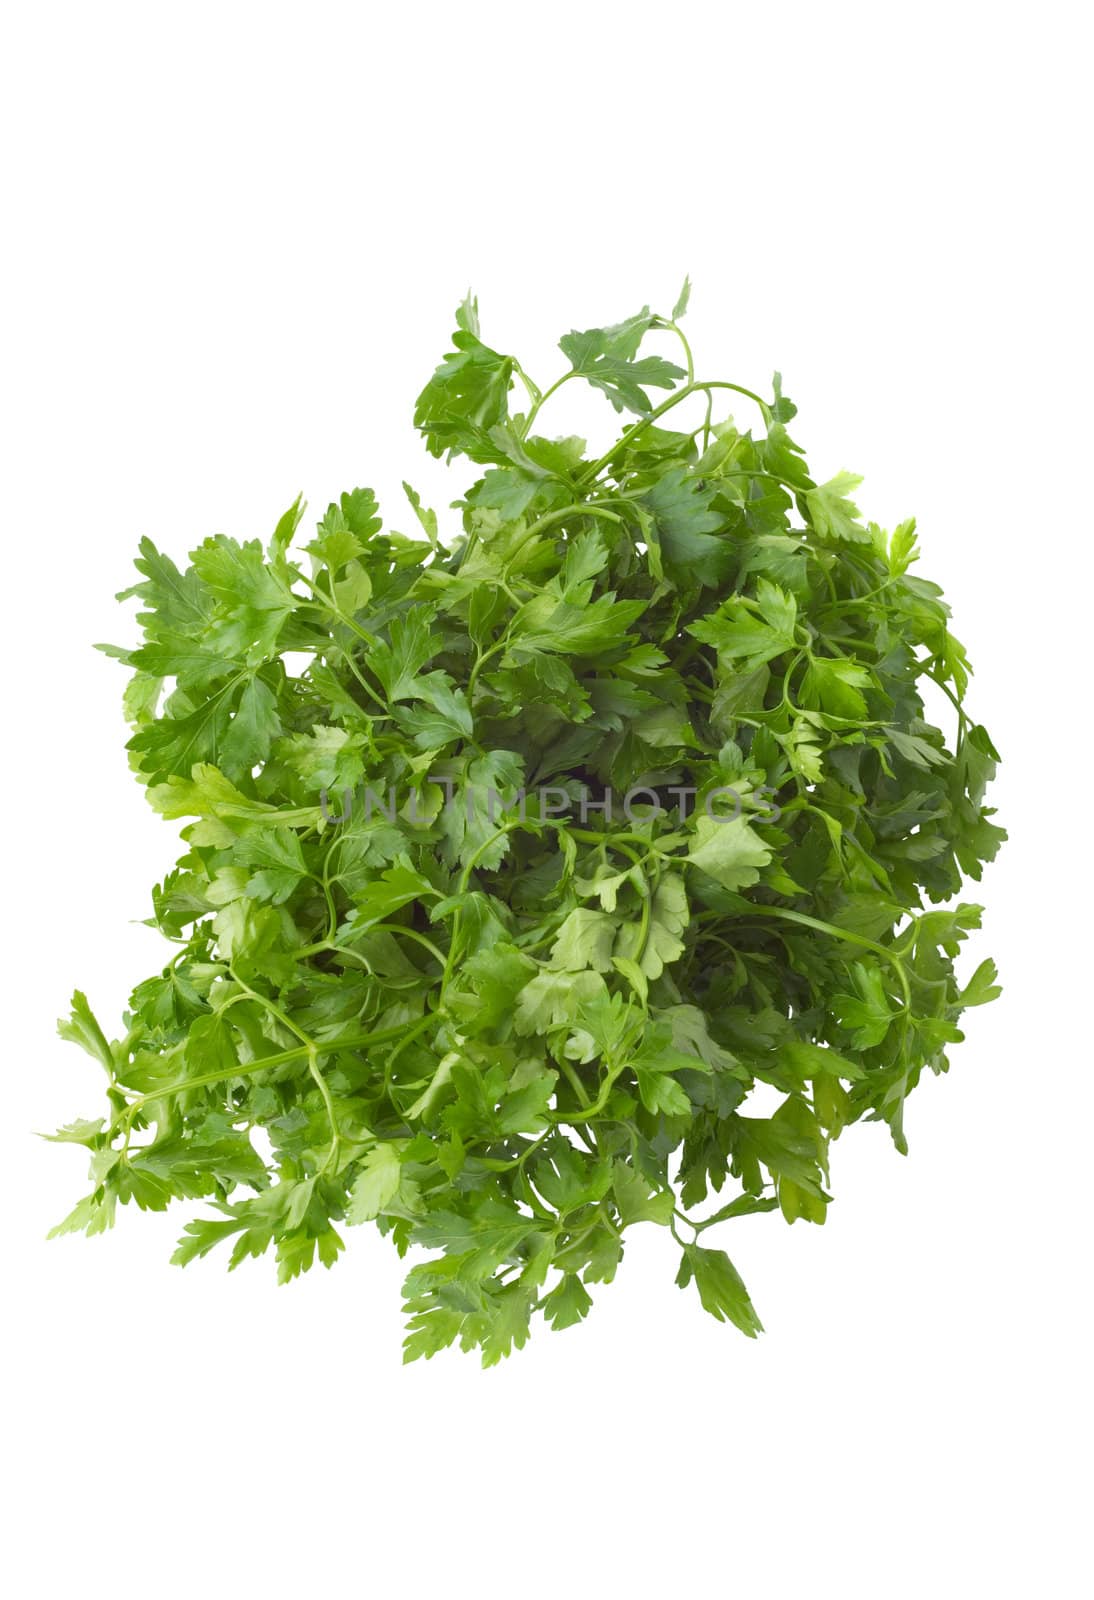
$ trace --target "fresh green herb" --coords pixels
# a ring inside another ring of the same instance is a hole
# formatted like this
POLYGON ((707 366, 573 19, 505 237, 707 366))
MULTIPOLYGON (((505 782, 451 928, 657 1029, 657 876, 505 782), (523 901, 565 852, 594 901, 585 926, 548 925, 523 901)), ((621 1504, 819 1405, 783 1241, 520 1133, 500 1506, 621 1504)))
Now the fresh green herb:
POLYGON ((93 1188, 57 1231, 105 1229, 120 1202, 160 1211, 176 1198, 207 1201, 213 1214, 188 1223, 174 1260, 183 1265, 225 1243, 231 1265, 273 1248, 282 1281, 340 1254, 343 1226, 373 1221, 399 1248, 433 1252, 407 1275, 408 1360, 457 1342, 491 1364, 525 1342, 536 1311, 557 1329, 579 1322, 621 1261, 626 1229, 643 1221, 672 1230, 682 1252, 678 1282, 751 1337, 761 1325, 740 1275, 706 1230, 755 1211, 823 1223, 829 1202, 829 1145, 850 1122, 882 1119, 903 1151, 903 1103, 925 1069, 944 1072, 962 1011, 998 994, 990 960, 961 985, 953 961, 981 911, 951 901, 1005 837, 983 802, 997 753, 963 706, 970 668, 937 586, 913 575, 914 523, 887 533, 860 518, 849 473, 816 484, 787 428, 796 413, 776 379, 770 400, 731 383, 699 381, 680 324, 687 288, 670 318, 640 314, 560 340, 569 368, 546 390, 481 339, 475 302, 460 307, 453 347, 419 397, 415 420, 434 456, 465 456, 485 470, 462 499, 462 535, 445 545, 434 514, 406 489, 424 537, 385 532, 371 491, 344 493, 300 551, 298 501, 267 544, 208 537, 183 571, 145 539, 137 562, 144 643, 112 652, 135 670, 126 692, 131 759, 155 809, 184 826, 185 854, 152 894, 153 922, 177 948, 166 968, 134 989, 122 1038, 109 1043, 80 993, 63 1028, 108 1074, 108 1114, 58 1133, 91 1151, 93 1188), (583 439, 542 432, 549 397, 582 379, 631 419, 609 451, 592 460, 583 439), (678 339, 680 361, 641 352, 649 335, 678 339), (756 1084, 781 1097, 773 1115, 749 1114, 756 1084), (936 695, 949 732, 927 720, 922 693, 936 695), (729 401, 760 427, 723 415, 729 401))

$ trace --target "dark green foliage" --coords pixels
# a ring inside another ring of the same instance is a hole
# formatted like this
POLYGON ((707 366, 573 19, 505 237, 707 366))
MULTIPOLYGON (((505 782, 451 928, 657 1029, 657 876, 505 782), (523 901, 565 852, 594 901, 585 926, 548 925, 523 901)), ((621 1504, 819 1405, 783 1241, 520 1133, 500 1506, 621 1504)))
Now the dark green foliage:
POLYGON ((901 1151, 903 1102, 925 1069, 944 1071, 962 1011, 997 994, 989 961, 962 988, 953 964, 980 908, 950 902, 1004 838, 983 801, 996 758, 989 736, 963 710, 969 667, 937 586, 913 576, 914 524, 887 533, 859 518, 849 473, 816 485, 787 429, 796 411, 776 382, 770 402, 732 384, 698 384, 678 321, 687 291, 670 320, 649 314, 564 337, 565 381, 586 380, 635 417, 608 454, 590 461, 583 440, 538 432, 543 394, 517 363, 482 343, 474 303, 461 307, 454 347, 420 395, 415 418, 433 455, 464 455, 486 469, 462 501, 463 535, 446 549, 433 514, 407 489, 424 539, 384 531, 370 490, 343 495, 300 551, 298 502, 267 545, 207 538, 182 572, 146 539, 137 563, 144 643, 128 652, 132 762, 156 809, 184 826, 185 854, 153 893, 153 922, 178 946, 167 968, 135 988, 121 1039, 109 1044, 81 994, 62 1029, 108 1072, 108 1116, 58 1134, 90 1149, 93 1187, 61 1229, 107 1227, 119 1201, 159 1211, 176 1198, 207 1200, 213 1215, 188 1224, 175 1259, 184 1264, 224 1243, 232 1265, 273 1248, 283 1281, 340 1253, 343 1226, 374 1221, 398 1246, 432 1251, 407 1276, 408 1360, 458 1341, 490 1363, 524 1343, 536 1311, 557 1329, 581 1320, 622 1259, 624 1230, 642 1221, 674 1230, 683 1251, 679 1276, 711 1313, 754 1337, 761 1324, 732 1261, 697 1241, 713 1223, 778 1207, 787 1220, 825 1221, 831 1141, 857 1119, 884 1120, 901 1151), (927 720, 920 690, 929 682, 953 703, 948 733, 927 720), (679 335, 687 370, 640 348, 649 334, 679 335), (713 416, 726 394, 758 413, 758 431, 713 416), (677 403, 695 395, 699 426, 676 432, 677 403), (772 1116, 750 1111, 755 1084, 778 1091, 772 1116), (524 415, 511 409, 517 383, 530 397, 524 415))

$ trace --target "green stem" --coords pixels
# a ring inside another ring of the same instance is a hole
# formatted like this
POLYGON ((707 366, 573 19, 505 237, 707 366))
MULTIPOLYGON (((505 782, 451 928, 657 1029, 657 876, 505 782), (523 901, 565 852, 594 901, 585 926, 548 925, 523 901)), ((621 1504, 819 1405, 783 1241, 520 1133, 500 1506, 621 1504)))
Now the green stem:
POLYGON ((965 729, 969 723, 968 716, 961 701, 941 677, 926 669, 924 675, 939 688, 949 700, 957 712, 959 720, 959 737, 963 738, 965 729))
POLYGON ((806 914, 788 908, 755 906, 746 912, 741 908, 734 911, 732 916, 751 915, 778 918, 796 923, 877 953, 891 963, 897 973, 903 995, 906 1012, 910 1014, 912 1001, 906 969, 902 961, 891 948, 868 938, 806 914))
MULTIPOLYGON (((498 829, 481 843, 468 860, 463 869, 457 885, 457 894, 466 893, 472 871, 477 862, 490 846, 513 829, 523 825, 522 819, 517 819, 498 829)), ((461 919, 461 909, 458 905, 453 916, 448 955, 444 963, 438 1007, 443 1008, 445 993, 451 977, 457 950, 461 919)))
MULTIPOLYGON (((402 924, 382 922, 368 926, 367 933, 382 932, 405 936, 425 948, 443 966, 446 958, 434 942, 417 930, 402 924)), ((292 956, 296 961, 331 950, 342 950, 332 935, 320 941, 293 951, 292 956)), ((345 951, 348 955, 354 952, 345 951)))
POLYGON ((590 1103, 588 1095, 574 1067, 569 1061, 563 1060, 560 1064, 563 1073, 574 1092, 582 1108, 588 1108, 590 1103))
POLYGON ((474 692, 482 666, 491 658, 507 647, 511 631, 507 629, 504 636, 487 650, 479 652, 470 672, 465 693, 468 705, 472 705, 474 692))
MULTIPOLYGON (((316 601, 303 603, 329 613, 371 647, 376 641, 339 607, 335 599, 311 579, 301 573, 302 581, 308 586, 316 597, 316 601)), ((371 687, 357 669, 348 652, 339 646, 359 683, 385 716, 389 715, 389 707, 371 687)))
POLYGON ((537 402, 542 403, 542 396, 538 386, 530 376, 524 371, 519 362, 514 360, 513 365, 514 370, 524 384, 529 396, 534 406, 537 402))
POLYGON ((632 959, 640 966, 643 958, 650 931, 651 909, 651 902, 657 879, 655 875, 654 882, 648 886, 648 891, 643 896, 640 916, 639 929, 635 951, 632 959))
POLYGON ((612 448, 583 472, 577 480, 578 485, 583 485, 595 479, 604 467, 641 432, 667 411, 695 392, 709 393, 714 390, 731 390, 755 401, 760 407, 766 420, 770 419, 770 407, 758 394, 737 384, 721 381, 709 382, 690 382, 622 433, 612 448))
POLYGON ((521 434, 521 438, 527 438, 530 433, 532 424, 541 409, 548 399, 566 382, 578 375, 576 371, 570 370, 562 375, 542 393, 532 397, 533 403, 525 420, 521 434))
POLYGON ((687 370, 686 381, 688 385, 694 384, 694 361, 690 344, 684 332, 677 322, 673 320, 664 324, 666 329, 673 332, 680 340, 685 353, 687 370))
POLYGON ((229 966, 229 973, 240 989, 263 1007, 290 1032, 300 1039, 306 1051, 308 1070, 320 1092, 331 1131, 331 1143, 321 1169, 325 1173, 336 1159, 340 1143, 340 1137, 333 1100, 329 1087, 318 1066, 319 1046, 315 1040, 291 1020, 281 1007, 268 997, 250 988, 229 966))
MULTIPOLYGON (((111 1138, 118 1129, 129 1122, 144 1106, 177 1094, 230 1081, 306 1058, 309 1048, 301 1046, 260 1058, 252 1062, 236 1064, 228 1073, 220 1071, 181 1079, 160 1089, 142 1094, 128 1104, 111 1123, 108 1133, 111 1138)), ((323 1055, 346 1049, 354 1049, 398 1038, 406 1032, 406 1023, 394 1027, 343 1036, 334 1040, 319 1042, 318 1049, 323 1055)))
POLYGON ((551 1116, 553 1124, 562 1125, 595 1119, 602 1112, 617 1079, 625 1068, 623 1063, 608 1070, 601 1083, 597 1096, 585 1109, 578 1111, 569 1111, 551 1116))
POLYGON ((708 392, 704 421, 702 425, 703 439, 703 453, 705 454, 709 447, 712 428, 713 393, 708 392))
POLYGON ((506 561, 506 572, 512 565, 513 560, 520 550, 542 531, 557 522, 578 515, 596 516, 622 525, 624 520, 621 516, 606 509, 604 503, 574 502, 567 506, 544 514, 530 526, 513 546, 506 561))

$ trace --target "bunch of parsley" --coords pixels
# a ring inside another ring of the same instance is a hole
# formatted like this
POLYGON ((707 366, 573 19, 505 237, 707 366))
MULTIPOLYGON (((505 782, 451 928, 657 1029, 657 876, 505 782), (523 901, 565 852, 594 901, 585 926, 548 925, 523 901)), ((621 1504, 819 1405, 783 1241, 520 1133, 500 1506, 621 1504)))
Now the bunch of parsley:
POLYGON ((730 1257, 705 1242, 716 1223, 763 1210, 822 1224, 829 1201, 829 1145, 851 1121, 884 1119, 901 1151, 903 1102, 925 1068, 944 1072, 962 1011, 997 994, 990 960, 961 986, 953 962, 980 909, 950 901, 1005 837, 982 802, 997 755, 963 707, 969 668, 937 586, 912 575, 914 523, 886 532, 859 519, 848 473, 816 484, 787 428, 796 412, 776 377, 771 400, 728 382, 698 382, 680 324, 687 286, 670 319, 648 313, 560 340, 569 368, 547 391, 481 339, 474 301, 461 306, 452 348, 418 398, 415 420, 433 456, 465 456, 485 470, 460 502, 463 534, 446 548, 434 517, 407 488, 424 537, 385 532, 370 490, 344 494, 298 551, 299 501, 267 544, 208 537, 181 571, 146 538, 137 561, 144 643, 114 653, 135 670, 126 690, 132 762, 156 810, 184 826, 185 854, 153 893, 153 922, 177 948, 166 967, 133 990, 123 1036, 110 1043, 80 993, 60 1031, 98 1059, 108 1078, 109 1115, 57 1134, 90 1150, 93 1187, 57 1231, 105 1229, 119 1201, 158 1211, 175 1199, 206 1200, 212 1214, 188 1223, 174 1260, 184 1264, 224 1244, 232 1265, 273 1248, 282 1281, 340 1254, 344 1227, 373 1221, 399 1248, 432 1252, 407 1274, 408 1360, 458 1342, 490 1364, 525 1342, 534 1312, 559 1329, 585 1318, 594 1286, 611 1281, 634 1223, 670 1228, 705 1309, 754 1336, 761 1324, 730 1257), (580 379, 636 418, 596 460, 581 438, 546 436, 540 418, 550 395, 580 379), (655 330, 679 337, 685 367, 639 349, 655 330), (948 734, 924 716, 926 682, 952 703, 948 734), (773 1115, 748 1113, 755 1085, 778 1092, 773 1115), (755 413, 759 430, 720 415, 726 399, 755 413), (697 427, 673 428, 690 396, 699 403, 697 427))

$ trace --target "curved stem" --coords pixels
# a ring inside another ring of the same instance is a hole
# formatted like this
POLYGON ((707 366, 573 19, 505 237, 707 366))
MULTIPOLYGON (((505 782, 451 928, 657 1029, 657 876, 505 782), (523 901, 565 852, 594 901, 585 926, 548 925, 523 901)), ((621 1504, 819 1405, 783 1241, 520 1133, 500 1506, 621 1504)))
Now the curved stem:
MULTIPOLYGON (((303 602, 303 604, 319 608, 327 612, 358 636, 362 641, 370 646, 374 644, 374 639, 340 608, 334 598, 313 581, 302 573, 301 578, 316 597, 315 602, 303 602)), ((344 648, 339 646, 359 682, 373 701, 378 705, 385 716, 389 714, 389 708, 365 680, 344 648)))
POLYGON ((377 707, 381 707, 384 719, 390 715, 384 702, 376 693, 361 672, 348 649, 334 641, 336 648, 360 686, 377 707))
MULTIPOLYGON (((446 958, 434 942, 416 929, 397 923, 382 922, 369 925, 367 933, 388 932, 394 935, 403 935, 425 948, 443 966, 446 958)), ((332 950, 338 950, 340 954, 355 955, 351 950, 338 945, 332 935, 322 940, 290 952, 294 960, 301 960, 311 956, 332 950)))
POLYGON ((681 342, 685 353, 687 373, 686 381, 688 385, 694 384, 694 361, 690 344, 683 330, 675 320, 665 322, 664 327, 677 335, 681 342))
POLYGON ((561 1069, 567 1081, 570 1085, 582 1108, 589 1108, 589 1097, 572 1063, 564 1059, 560 1063, 561 1069))
POLYGON ((532 524, 512 547, 506 562, 506 572, 510 568, 517 553, 539 533, 554 523, 578 515, 585 515, 602 518, 622 525, 624 518, 606 509, 603 503, 575 502, 567 506, 545 514, 532 524))
POLYGON ((503 637, 488 649, 478 654, 470 672, 465 693, 468 705, 472 705, 474 692, 481 669, 485 663, 508 645, 510 633, 508 628, 503 637))
POLYGON ((521 437, 525 439, 529 436, 532 424, 541 409, 546 402, 564 383, 578 375, 576 371, 572 369, 565 373, 540 394, 533 395, 533 402, 521 432, 521 437))
MULTIPOLYGON (((111 1137, 147 1105, 183 1092, 227 1082, 303 1059, 308 1055, 308 1047, 301 1046, 260 1058, 252 1062, 238 1063, 227 1072, 221 1071, 183 1078, 154 1091, 148 1091, 129 1103, 114 1119, 107 1131, 111 1137)), ((344 1049, 353 1049, 397 1039, 407 1031, 406 1023, 390 1028, 348 1035, 329 1041, 321 1041, 318 1046, 320 1053, 327 1054, 344 1049)))
POLYGON ((404 1036, 390 1054, 385 1064, 384 1081, 386 1092, 391 1099, 391 1085, 392 1069, 398 1057, 425 1029, 438 1013, 434 1012, 426 1015, 406 1031, 404 1036))
POLYGON ((610 450, 586 469, 576 481, 580 486, 596 478, 602 469, 638 434, 669 410, 695 392, 710 392, 714 390, 729 390, 740 394, 756 402, 760 407, 766 421, 770 419, 770 407, 758 394, 740 385, 723 381, 689 382, 630 427, 626 429, 610 450))
MULTIPOLYGON (((489 847, 515 828, 524 825, 523 819, 518 819, 505 824, 490 835, 477 847, 464 866, 457 884, 457 895, 467 891, 471 873, 477 862, 489 847)), ((461 922, 461 909, 458 905, 453 916, 448 955, 444 962, 438 1008, 443 1008, 447 986, 450 981, 458 947, 458 938, 461 922)))
POLYGON ((229 967, 231 977, 241 990, 262 1006, 289 1031, 299 1038, 306 1051, 308 1071, 320 1091, 331 1132, 331 1143, 321 1169, 325 1173, 336 1159, 340 1142, 340 1137, 333 1100, 329 1087, 318 1066, 319 1045, 303 1030, 291 1020, 281 1007, 268 997, 252 989, 229 967))
POLYGON ((625 1068, 623 1063, 608 1070, 602 1081, 596 1098, 586 1109, 556 1114, 549 1114, 554 1125, 564 1125, 594 1119, 603 1111, 615 1082, 625 1068))
POLYGON ((891 963, 896 971, 902 991, 906 1013, 911 1013, 911 996, 906 969, 902 960, 891 948, 858 934, 792 909, 772 906, 755 906, 746 912, 741 908, 734 911, 732 915, 750 915, 774 917, 797 923, 877 953, 891 963))
POLYGON ((969 718, 961 701, 944 680, 929 670, 925 670, 924 675, 939 688, 949 700, 958 714, 959 722, 959 737, 963 738, 965 729, 969 724, 969 718))
POLYGON ((535 408, 538 403, 542 403, 542 396, 538 386, 530 376, 524 371, 519 362, 514 360, 513 369, 522 381, 535 408))

